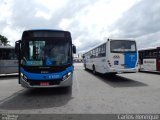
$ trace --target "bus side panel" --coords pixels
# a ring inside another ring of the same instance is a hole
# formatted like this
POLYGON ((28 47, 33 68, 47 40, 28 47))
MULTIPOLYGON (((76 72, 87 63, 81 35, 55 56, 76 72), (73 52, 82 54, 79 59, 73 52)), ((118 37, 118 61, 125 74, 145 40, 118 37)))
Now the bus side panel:
POLYGON ((16 60, 0 60, 0 67, 1 71, 0 69, 0 74, 5 74, 18 73, 18 61, 16 60))
POLYGON ((156 65, 157 67, 156 63, 156 59, 143 59, 143 63, 142 67, 144 71, 156 71, 157 68, 156 65))
POLYGON ((160 71, 160 58, 157 58, 157 71, 160 71))
POLYGON ((86 68, 92 70, 91 65, 92 67, 91 62, 94 60, 89 59, 87 59, 86 62, 86 68))
POLYGON ((95 59, 94 66, 95 64, 96 72, 102 73, 102 74, 106 73, 106 70, 105 69, 107 64, 106 59, 106 57, 102 57, 95 59))

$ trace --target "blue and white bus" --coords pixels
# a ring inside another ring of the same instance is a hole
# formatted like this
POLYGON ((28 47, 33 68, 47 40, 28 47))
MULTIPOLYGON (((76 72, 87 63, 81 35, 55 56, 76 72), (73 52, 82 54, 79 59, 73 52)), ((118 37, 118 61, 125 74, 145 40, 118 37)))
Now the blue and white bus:
POLYGON ((76 53, 76 48, 72 43, 71 33, 67 31, 57 30, 27 30, 23 32, 21 40, 17 41, 16 44, 16 52, 18 56, 19 62, 19 84, 20 84, 24 87, 29 88, 50 87, 68 87, 72 86, 73 72, 73 53, 76 53))
POLYGON ((111 74, 113 75, 119 73, 123 73, 134 72, 138 71, 138 54, 137 50, 136 41, 135 40, 123 39, 108 39, 107 41, 95 47, 83 54, 84 61, 84 65, 85 69, 87 69, 92 70, 94 74, 98 72, 98 73, 107 74, 111 74))

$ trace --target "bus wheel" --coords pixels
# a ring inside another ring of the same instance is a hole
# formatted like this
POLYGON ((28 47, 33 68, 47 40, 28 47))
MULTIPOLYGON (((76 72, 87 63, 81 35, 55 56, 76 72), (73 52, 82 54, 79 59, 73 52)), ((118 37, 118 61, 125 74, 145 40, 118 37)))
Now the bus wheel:
POLYGON ((87 70, 86 65, 85 63, 84 68, 86 70, 87 70))
POLYGON ((68 87, 67 90, 71 95, 72 93, 72 85, 68 87))
POLYGON ((118 73, 110 73, 111 76, 114 76, 118 73))
POLYGON ((94 65, 93 68, 93 72, 92 70, 93 74, 95 74, 96 76, 97 73, 94 65))

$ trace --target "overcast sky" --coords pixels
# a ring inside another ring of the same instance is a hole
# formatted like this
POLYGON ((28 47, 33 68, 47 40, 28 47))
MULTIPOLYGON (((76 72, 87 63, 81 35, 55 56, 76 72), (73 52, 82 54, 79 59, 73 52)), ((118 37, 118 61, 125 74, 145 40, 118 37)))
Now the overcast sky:
POLYGON ((136 40, 139 48, 152 47, 156 46, 160 46, 160 0, 0 0, 0 34, 6 36, 10 42, 12 46, 16 40, 20 39, 22 34, 23 30, 32 29, 41 29, 45 28, 54 29, 59 29, 71 31, 73 42, 77 47, 77 51, 81 52, 85 51, 98 44, 105 41, 105 38, 131 38, 136 40))

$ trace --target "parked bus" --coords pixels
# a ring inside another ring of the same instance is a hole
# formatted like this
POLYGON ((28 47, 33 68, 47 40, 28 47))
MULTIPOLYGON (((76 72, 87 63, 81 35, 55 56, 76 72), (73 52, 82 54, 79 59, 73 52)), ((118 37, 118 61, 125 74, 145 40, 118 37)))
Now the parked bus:
POLYGON ((0 46, 0 72, 1 76, 3 74, 9 74, 18 73, 18 62, 17 58, 15 54, 15 48, 10 46, 0 46))
POLYGON ((23 32, 21 40, 17 41, 16 44, 16 51, 18 55, 19 61, 19 84, 20 84, 24 87, 30 88, 47 87, 71 87, 72 85, 73 73, 73 53, 76 53, 76 48, 72 43, 71 33, 67 31, 55 30, 28 30, 23 32))
POLYGON ((160 47, 155 47, 157 48, 148 48, 139 50, 139 65, 140 63, 139 67, 139 71, 145 71, 156 72, 160 72, 160 47))
POLYGON ((113 75, 118 73, 122 73, 135 72, 138 70, 138 54, 135 40, 127 40, 113 39, 109 39, 104 43, 99 45, 90 50, 83 55, 84 61, 84 65, 85 69, 87 69, 92 70, 94 74, 99 73, 105 74, 109 73, 113 75))

